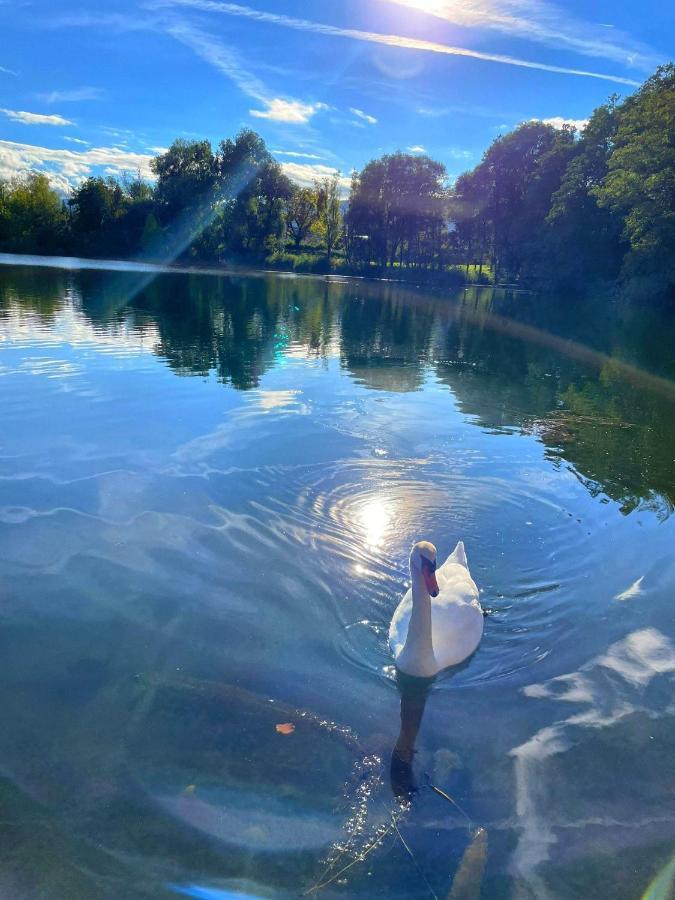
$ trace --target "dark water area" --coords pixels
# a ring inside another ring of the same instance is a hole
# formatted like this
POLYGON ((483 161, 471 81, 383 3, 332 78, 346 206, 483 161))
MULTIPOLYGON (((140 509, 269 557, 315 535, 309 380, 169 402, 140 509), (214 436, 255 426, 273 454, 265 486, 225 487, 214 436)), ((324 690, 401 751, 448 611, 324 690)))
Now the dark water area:
POLYGON ((672 609, 675 586, 675 318, 664 311, 579 304, 479 289, 433 298, 395 285, 333 279, 85 269, 0 265, 0 781, 0 897, 290 897, 425 898, 467 896, 489 898, 635 898, 666 883, 675 840, 675 640, 672 609), (434 540, 443 559, 462 538, 487 616, 482 644, 467 665, 440 675, 427 695, 413 766, 419 789, 409 804, 392 791, 388 762, 399 731, 400 698, 387 645, 388 623, 408 583, 407 558, 413 540, 434 540), (456 800, 461 811, 429 787, 430 782, 456 800))

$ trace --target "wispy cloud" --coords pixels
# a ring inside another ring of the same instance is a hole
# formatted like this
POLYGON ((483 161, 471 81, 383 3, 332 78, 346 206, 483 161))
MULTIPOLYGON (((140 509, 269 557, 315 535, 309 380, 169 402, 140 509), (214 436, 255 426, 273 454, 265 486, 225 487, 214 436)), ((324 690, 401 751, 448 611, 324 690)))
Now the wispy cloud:
POLYGON ((64 140, 72 143, 85 146, 89 146, 90 142, 84 140, 76 137, 68 136, 64 136, 64 140))
POLYGON ((96 100, 101 98, 105 92, 100 88, 88 86, 66 90, 55 90, 37 95, 40 99, 47 103, 77 102, 82 101, 96 100))
POLYGON ((572 127, 579 131, 584 130, 588 123, 589 119, 571 119, 559 116, 555 116, 538 120, 540 119, 535 119, 532 121, 541 121, 545 124, 550 125, 560 131, 565 126, 572 127))
POLYGON ((586 21, 574 15, 564 8, 546 0, 476 0, 470 3, 458 3, 454 0, 437 0, 433 3, 423 0, 387 0, 391 3, 417 10, 422 14, 441 19, 454 26, 478 29, 489 29, 550 46, 572 50, 583 55, 650 69, 660 61, 652 50, 613 28, 611 36, 607 34, 607 26, 586 21))
POLYGON ((409 153, 416 154, 423 154, 427 152, 424 146, 417 144, 418 145, 413 145, 406 148, 409 153))
POLYGON ((96 170, 102 171, 106 174, 117 175, 131 171, 140 171, 142 176, 149 178, 153 177, 150 167, 151 155, 130 152, 113 147, 97 147, 82 151, 49 148, 10 141, 0 140, 0 178, 8 178, 26 175, 32 171, 44 172, 56 188, 64 193, 96 170))
POLYGON ((242 66, 239 58, 234 51, 209 34, 187 22, 174 22, 166 28, 167 33, 186 46, 202 59, 235 83, 244 94, 263 103, 267 102, 269 95, 264 84, 253 75, 245 70, 242 66))
POLYGON ((318 111, 328 109, 327 105, 321 102, 313 103, 306 103, 296 100, 286 100, 279 98, 262 100, 266 107, 264 110, 252 109, 248 112, 255 118, 266 119, 293 124, 306 124, 318 111))
POLYGON ((464 160, 469 160, 474 158, 475 154, 468 150, 463 148, 457 147, 450 147, 445 151, 446 155, 447 155, 453 159, 464 160))
POLYGON ((1 72, 8 75, 17 76, 17 72, 13 70, 3 66, 0 66, 0 72, 1 72))
POLYGON ((10 119, 16 121, 29 125, 69 126, 75 123, 59 115, 47 115, 24 111, 13 110, 4 108, 0 108, 0 112, 10 119))
POLYGON ((284 150, 275 149, 271 151, 275 155, 292 157, 293 158, 299 158, 316 160, 320 160, 326 158, 319 155, 305 152, 284 150))
POLYGON ((350 112, 367 123, 372 125, 377 124, 378 121, 377 118, 364 112, 363 110, 356 108, 351 107, 350 112))
POLYGON ((599 79, 638 87, 639 82, 622 76, 548 64, 506 55, 483 52, 431 41, 403 36, 335 26, 280 14, 261 11, 246 6, 214 0, 154 0, 153 7, 185 7, 197 10, 247 18, 266 23, 279 25, 301 31, 345 38, 383 45, 444 55, 456 56, 536 70, 599 79))
POLYGON ((323 103, 306 103, 297 99, 273 97, 261 80, 243 67, 239 58, 232 48, 225 45, 215 37, 187 22, 174 22, 165 29, 169 34, 186 46, 232 81, 246 95, 262 104, 265 109, 251 109, 249 112, 253 117, 292 124, 306 124, 318 111, 329 108, 323 103))
POLYGON ((146 149, 154 154, 159 155, 165 154, 170 149, 162 146, 151 146, 146 149))

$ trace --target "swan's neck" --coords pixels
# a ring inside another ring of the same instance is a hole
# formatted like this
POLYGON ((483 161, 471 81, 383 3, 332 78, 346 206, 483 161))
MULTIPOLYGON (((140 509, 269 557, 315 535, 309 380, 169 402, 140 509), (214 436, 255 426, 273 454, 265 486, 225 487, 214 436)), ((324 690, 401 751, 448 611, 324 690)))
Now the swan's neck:
POLYGON ((411 575, 412 581, 412 610, 405 645, 401 655, 405 660, 405 671, 409 674, 421 677, 431 677, 439 670, 433 653, 431 600, 422 575, 420 571, 412 571, 411 575))

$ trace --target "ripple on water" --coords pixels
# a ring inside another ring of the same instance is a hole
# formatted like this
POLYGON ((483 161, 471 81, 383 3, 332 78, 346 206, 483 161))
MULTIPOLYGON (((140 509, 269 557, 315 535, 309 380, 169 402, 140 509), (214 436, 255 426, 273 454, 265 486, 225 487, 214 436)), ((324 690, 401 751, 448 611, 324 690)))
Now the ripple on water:
POLYGON ((583 537, 551 492, 550 486, 448 471, 442 460, 393 460, 368 458, 343 461, 330 465, 287 467, 282 473, 272 470, 255 472, 256 498, 249 504, 261 530, 313 549, 334 623, 334 648, 346 663, 373 679, 389 679, 391 659, 387 641, 389 619, 408 585, 407 556, 410 545, 424 535, 436 541, 442 558, 460 537, 466 541, 472 572, 481 590, 482 604, 490 611, 480 652, 460 674, 441 676, 440 681, 449 689, 510 677, 544 659, 571 630, 569 607, 582 567, 578 550, 583 537), (546 529, 546 553, 540 534, 546 529), (434 522, 434 533, 429 534, 429 523, 434 522))
POLYGON ((335 655, 367 679, 390 681, 391 658, 387 642, 389 621, 408 584, 407 555, 412 542, 425 536, 437 542, 441 559, 463 538, 484 607, 490 610, 481 647, 468 668, 444 675, 438 680, 447 690, 512 677, 541 661, 571 630, 578 587, 589 553, 579 551, 585 532, 555 499, 555 484, 532 480, 509 480, 472 469, 450 468, 443 459, 392 459, 368 457, 323 464, 260 467, 189 477, 168 472, 141 475, 116 471, 68 483, 42 479, 24 480, 0 512, 5 562, 36 571, 57 571, 85 555, 111 559, 131 573, 155 574, 158 554, 185 569, 184 581, 193 576, 213 584, 246 569, 261 598, 269 594, 269 576, 275 579, 274 603, 289 628, 304 627, 303 612, 310 603, 321 629, 316 641, 324 655, 335 655))

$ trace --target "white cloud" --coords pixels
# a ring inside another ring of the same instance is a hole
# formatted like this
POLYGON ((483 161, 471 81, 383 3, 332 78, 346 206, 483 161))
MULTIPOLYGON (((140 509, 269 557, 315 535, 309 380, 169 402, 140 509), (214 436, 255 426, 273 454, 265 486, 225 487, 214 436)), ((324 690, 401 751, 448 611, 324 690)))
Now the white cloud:
POLYGON ((432 4, 427 0, 388 0, 393 3, 418 10, 422 13, 439 18, 455 26, 493 30, 557 48, 567 48, 591 57, 601 58, 623 64, 639 64, 647 71, 659 62, 651 49, 637 42, 629 36, 617 31, 607 34, 606 27, 579 18, 548 0, 479 0, 469 3, 459 3, 454 0, 436 0, 432 4))
POLYGON ((409 153, 416 154, 422 154, 426 153, 426 149, 421 145, 413 145, 406 148, 409 153))
POLYGON ((246 95, 262 104, 266 108, 248 110, 253 117, 292 124, 305 124, 320 110, 329 108, 324 103, 306 103, 299 100, 273 97, 263 83, 255 75, 246 71, 235 51, 207 33, 186 22, 173 22, 167 29, 168 33, 186 46, 232 81, 246 95))
POLYGON ((267 109, 263 110, 252 109, 248 111, 252 117, 294 124, 306 124, 318 111, 328 109, 327 105, 323 103, 306 103, 296 100, 285 100, 281 98, 274 98, 262 100, 267 109))
POLYGON ((81 139, 76 137, 68 136, 64 136, 63 140, 76 144, 85 146, 89 146, 90 142, 81 139))
MULTIPOLYGON (((320 164, 316 164, 289 162, 282 162, 281 166, 286 175, 301 186, 306 187, 312 187, 316 180, 334 176, 339 170, 332 167, 320 164)), ((351 180, 348 176, 341 176, 339 180, 342 195, 346 196, 350 188, 351 180)))
POLYGON ((164 154, 168 152, 169 148, 160 146, 152 146, 145 149, 155 154, 160 155, 164 154))
POLYGON ((6 67, 2 66, 0 66, 0 72, 11 75, 16 76, 17 72, 6 67))
POLYGON ((104 92, 101 88, 86 86, 68 90, 56 90, 38 95, 40 99, 47 103, 74 102, 100 99, 104 92))
POLYGON ((48 176, 53 186, 64 193, 97 170, 104 170, 106 174, 118 175, 127 172, 139 171, 144 178, 154 177, 150 167, 151 155, 135 153, 112 147, 97 147, 82 151, 63 149, 55 149, 9 141, 0 140, 0 178, 22 177, 32 171, 42 172, 48 176))
POLYGON ((292 157, 293 158, 300 158, 318 160, 324 159, 326 158, 316 154, 302 152, 275 149, 271 151, 275 155, 292 157))
POLYGON ((0 108, 0 112, 12 120, 20 122, 24 124, 33 125, 67 126, 75 123, 66 119, 60 115, 47 115, 23 111, 12 110, 4 108, 0 108))
POLYGON ((474 154, 470 151, 462 148, 452 147, 446 151, 448 156, 454 159, 465 160, 470 160, 474 158, 474 154))
MULTIPOLYGON (((245 17, 254 20, 283 26, 296 30, 403 48, 452 56, 457 56, 537 70, 599 79, 632 86, 639 86, 640 82, 620 76, 542 63, 506 55, 484 52, 416 38, 334 26, 280 14, 261 11, 246 6, 214 0, 156 0, 155 6, 179 6, 233 16, 245 17)), ((535 4, 544 0, 514 0, 514 2, 535 4)))
POLYGON ((364 111, 357 108, 350 108, 350 112, 367 123, 372 125, 378 122, 377 118, 364 112, 364 111))
POLYGON ((579 131, 584 130, 588 123, 589 119, 569 119, 559 116, 555 116, 539 120, 535 119, 532 121, 541 121, 545 124, 550 125, 556 129, 561 130, 566 125, 574 128, 579 131))

